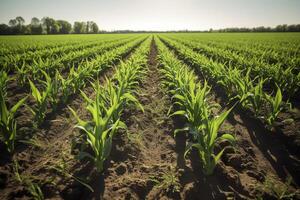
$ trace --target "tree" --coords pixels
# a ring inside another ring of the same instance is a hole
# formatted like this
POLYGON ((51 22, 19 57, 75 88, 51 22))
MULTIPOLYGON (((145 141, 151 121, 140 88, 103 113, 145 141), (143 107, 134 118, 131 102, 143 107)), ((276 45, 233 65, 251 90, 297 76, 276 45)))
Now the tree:
POLYGON ((89 21, 87 21, 86 24, 86 29, 85 33, 89 33, 91 29, 91 26, 93 22, 89 21))
POLYGON ((294 25, 290 25, 287 27, 287 31, 292 32, 299 32, 300 31, 299 27, 300 29, 300 25, 298 24, 299 25, 292 24, 294 25))
POLYGON ((18 24, 18 26, 23 26, 25 22, 25 21, 21 16, 17 16, 19 17, 16 17, 16 20, 18 24))
POLYGON ((92 28, 91 28, 93 33, 95 33, 95 34, 99 32, 99 29, 97 24, 93 22, 92 24, 92 28))
POLYGON ((31 24, 32 26, 36 26, 40 25, 40 20, 38 18, 34 17, 31 19, 31 24))
POLYGON ((43 24, 46 29, 47 34, 55 34, 59 33, 59 28, 60 28, 58 23, 53 18, 45 17, 42 20, 43 24))
POLYGON ((86 30, 86 26, 85 22, 74 22, 74 28, 73 26, 74 32, 74 33, 79 34, 84 33, 86 30))
POLYGON ((46 33, 49 34, 51 33, 51 29, 55 20, 51 18, 47 17, 43 17, 45 18, 42 18, 42 22, 46 29, 46 33))
POLYGON ((50 33, 51 34, 58 34, 59 32, 59 28, 60 28, 58 23, 53 19, 51 26, 50 33))
POLYGON ((31 34, 42 34, 43 30, 41 23, 39 19, 35 17, 34 16, 31 20, 30 29, 31 34))
POLYGON ((59 27, 59 33, 62 34, 68 34, 70 33, 72 29, 72 25, 68 22, 64 20, 58 20, 56 21, 59 27))
POLYGON ((0 35, 4 35, 11 34, 10 29, 10 27, 8 25, 4 24, 0 24, 0 35))
POLYGON ((23 31, 23 35, 24 34, 28 35, 29 33, 29 35, 32 34, 31 27, 30 23, 29 25, 24 25, 23 31))
POLYGON ((9 21, 9 25, 13 27, 17 25, 17 20, 16 19, 12 19, 10 20, 9 21))
POLYGON ((9 20, 9 25, 11 26, 10 29, 12 34, 24 34, 25 30, 25 25, 24 27, 25 20, 20 16, 19 16, 14 19, 9 20))

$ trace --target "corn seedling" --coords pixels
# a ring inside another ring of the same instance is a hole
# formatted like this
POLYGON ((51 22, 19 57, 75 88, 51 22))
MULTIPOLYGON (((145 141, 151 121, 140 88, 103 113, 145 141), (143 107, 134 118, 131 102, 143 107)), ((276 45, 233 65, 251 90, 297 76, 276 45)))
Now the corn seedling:
POLYGON ((56 111, 56 107, 58 103, 59 99, 58 97, 60 89, 61 83, 60 85, 59 73, 60 72, 56 71, 55 75, 52 79, 45 71, 42 71, 46 80, 44 81, 40 81, 47 87, 45 88, 49 88, 49 101, 54 111, 55 109, 56 111))
POLYGON ((196 148, 197 149, 202 162, 203 168, 203 172, 207 175, 211 175, 213 172, 216 165, 219 161, 224 151, 224 149, 222 149, 219 153, 215 155, 214 150, 215 145, 220 141, 224 140, 232 143, 236 140, 235 139, 231 134, 224 134, 220 136, 218 136, 218 131, 230 112, 231 112, 232 108, 227 111, 223 112, 220 116, 212 118, 206 115, 206 119, 204 123, 204 127, 203 127, 201 132, 198 132, 199 136, 196 143, 192 143, 187 146, 187 149, 185 154, 190 151, 192 147, 196 148))
POLYGON ((275 97, 273 97, 270 95, 266 94, 266 98, 268 101, 271 107, 271 109, 266 118, 268 125, 272 126, 277 117, 279 113, 282 109, 282 96, 280 88, 278 87, 275 97))
POLYGON ((173 133, 175 134, 180 131, 188 131, 193 136, 192 141, 187 146, 185 156, 193 147, 197 149, 203 166, 203 170, 206 175, 211 175, 213 172, 216 165, 222 156, 224 149, 215 155, 214 148, 219 141, 226 140, 233 143, 236 139, 230 134, 225 134, 218 136, 218 132, 221 126, 233 108, 232 108, 227 111, 222 113, 220 116, 216 117, 211 116, 212 108, 216 106, 216 104, 209 104, 207 100, 209 89, 206 80, 202 87, 201 83, 196 82, 195 76, 193 72, 188 70, 182 63, 174 61, 177 60, 166 50, 161 46, 159 46, 160 58, 163 65, 163 70, 160 71, 164 74, 164 85, 171 86, 172 93, 173 104, 180 108, 169 116, 178 115, 184 116, 187 120, 187 126, 182 129, 178 129, 173 133))
POLYGON ((96 86, 96 95, 95 100, 89 99, 83 92, 83 95, 86 100, 88 104, 87 109, 92 116, 92 121, 85 121, 81 120, 75 111, 71 108, 69 108, 78 121, 76 127, 82 130, 86 133, 88 142, 93 150, 94 155, 84 152, 82 155, 93 159, 96 166, 98 172, 103 172, 103 163, 108 157, 110 153, 112 144, 112 138, 116 131, 120 128, 124 128, 126 126, 118 119, 114 121, 112 116, 115 116, 117 111, 122 104, 120 100, 117 96, 117 92, 114 92, 115 96, 111 98, 114 100, 110 102, 112 104, 109 106, 105 105, 106 103, 101 94, 100 87, 98 83, 96 86))
MULTIPOLYGON (((57 73, 58 79, 60 83, 60 87, 61 95, 62 93, 61 99, 63 103, 66 103, 70 95, 73 94, 72 81, 74 79, 68 78, 63 78, 63 77, 57 70, 57 73)), ((70 72, 71 74, 71 71, 70 72)))
POLYGON ((265 100, 265 94, 263 90, 263 85, 265 81, 266 80, 261 79, 254 88, 253 88, 251 93, 249 97, 249 102, 251 105, 254 111, 256 117, 257 115, 257 118, 260 114, 261 108, 263 107, 265 100))
POLYGON ((248 108, 249 108, 250 105, 249 98, 251 95, 251 91, 253 87, 253 82, 250 77, 250 69, 249 69, 246 74, 245 77, 238 76, 234 77, 233 81, 235 86, 235 90, 236 96, 233 98, 231 99, 235 99, 239 100, 239 101, 243 107, 248 108))
POLYGON ((0 71, 0 89, 2 93, 3 96, 6 97, 7 89, 7 83, 10 79, 5 71, 0 71))
POLYGON ((20 100, 10 109, 8 109, 5 101, 5 97, 0 89, 0 112, 1 116, 0 123, 1 139, 4 143, 5 144, 8 151, 8 152, 12 153, 14 150, 15 143, 17 132, 17 123, 14 116, 18 109, 23 105, 27 98, 27 97, 24 98, 20 100))
POLYGON ((30 108, 30 109, 34 116, 34 120, 37 124, 39 126, 43 121, 46 115, 47 104, 49 100, 49 96, 51 92, 51 85, 49 85, 49 84, 45 86, 45 90, 41 92, 40 92, 31 80, 29 80, 30 85, 32 94, 32 97, 35 99, 36 103, 34 107, 35 108, 30 108))
POLYGON ((30 70, 29 71, 29 66, 26 65, 24 61, 20 67, 17 64, 15 67, 17 74, 16 76, 17 78, 18 83, 23 86, 26 84, 28 77, 29 74, 28 74, 30 70))
MULTIPOLYGON (((206 101, 206 97, 208 93, 208 91, 206 81, 202 88, 196 86, 200 84, 200 83, 196 84, 195 82, 191 81, 187 86, 188 86, 187 90, 182 90, 181 94, 175 94, 172 98, 177 100, 173 104, 181 105, 182 109, 182 110, 175 111, 171 116, 176 115, 181 115, 187 118, 188 124, 189 125, 182 130, 188 130, 192 135, 195 140, 198 136, 198 132, 202 130, 204 122, 205 116, 205 115, 209 115, 209 106, 206 101)), ((174 132, 175 135, 178 131, 180 131, 183 129, 179 129, 174 132)))

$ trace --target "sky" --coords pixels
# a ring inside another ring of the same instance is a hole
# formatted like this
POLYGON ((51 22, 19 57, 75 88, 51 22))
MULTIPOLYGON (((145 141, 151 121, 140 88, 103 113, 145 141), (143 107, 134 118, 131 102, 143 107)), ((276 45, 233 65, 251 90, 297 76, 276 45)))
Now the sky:
POLYGON ((40 18, 47 16, 57 19, 67 20, 73 24, 76 21, 92 21, 96 22, 101 30, 107 30, 107 31, 128 29, 133 30, 159 30, 163 31, 170 30, 207 30, 210 28, 216 29, 230 27, 245 27, 268 26, 274 27, 279 24, 300 24, 300 0, 0 0, 0 23, 6 23, 17 16, 22 16, 25 20, 25 24, 30 23, 31 18, 36 17, 40 18))

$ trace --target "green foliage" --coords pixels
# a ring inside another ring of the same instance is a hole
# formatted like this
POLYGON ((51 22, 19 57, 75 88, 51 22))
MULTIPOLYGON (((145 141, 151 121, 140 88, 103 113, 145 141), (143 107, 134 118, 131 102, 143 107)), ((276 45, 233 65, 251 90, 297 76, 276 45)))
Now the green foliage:
POLYGON ((237 45, 230 45, 230 49, 238 49, 239 54, 234 51, 226 50, 225 45, 213 44, 220 47, 219 48, 199 43, 193 43, 187 39, 176 37, 167 37, 165 36, 161 39, 172 48, 174 48, 177 53, 201 72, 204 77, 218 83, 221 88, 225 90, 227 96, 229 97, 230 101, 238 101, 241 106, 246 109, 254 112, 255 116, 265 120, 265 121, 269 126, 273 125, 279 113, 287 103, 282 101, 282 91, 286 91, 287 97, 293 96, 299 88, 299 73, 297 74, 296 66, 295 62, 300 62, 295 59, 291 63, 288 59, 282 58, 292 66, 283 69, 283 63, 280 63, 280 59, 277 59, 278 55, 271 55, 273 60, 277 60, 277 62, 271 66, 263 61, 263 60, 267 59, 263 53, 262 59, 254 59, 260 55, 249 49, 242 49, 235 46, 237 45), (276 96, 274 97, 270 94, 273 90, 277 90, 276 96), (244 53, 255 54, 254 58, 244 53), (272 87, 277 85, 276 89, 272 87), (268 90, 264 89, 265 85, 268 90))
POLYGON ((6 97, 7 89, 7 83, 10 79, 5 71, 0 71, 0 90, 3 96, 6 97))
POLYGON ((47 81, 41 81, 44 87, 44 90, 40 92, 34 83, 30 80, 29 80, 32 96, 35 100, 36 103, 33 108, 30 108, 31 111, 34 115, 34 121, 36 122, 38 126, 42 123, 46 115, 47 105, 47 104, 50 100, 53 87, 53 85, 49 76, 48 76, 46 72, 43 72, 45 76, 46 80, 47 81))
POLYGON ((13 153, 17 134, 17 123, 15 118, 15 114, 19 108, 23 105, 27 98, 28 97, 25 97, 17 102, 12 108, 8 109, 6 102, 6 100, 2 90, 0 90, 0 112, 1 116, 0 121, 0 133, 1 139, 4 143, 5 144, 8 151, 8 152, 13 153))
POLYGON ((17 72, 17 75, 16 75, 18 83, 23 86, 23 84, 24 86, 26 82, 28 77, 29 71, 28 65, 27 67, 24 61, 21 66, 15 65, 15 68, 17 72))
POLYGON ((220 116, 212 118, 206 117, 204 121, 204 126, 203 126, 201 131, 197 132, 198 136, 196 141, 198 142, 194 143, 191 143, 187 146, 185 155, 186 154, 191 150, 192 146, 193 147, 197 149, 203 165, 203 170, 206 175, 210 175, 213 174, 214 169, 216 165, 220 159, 224 151, 224 149, 222 149, 219 153, 215 155, 214 152, 214 148, 218 141, 228 141, 232 143, 232 145, 235 141, 235 137, 230 134, 226 133, 219 136, 218 135, 218 131, 230 112, 231 112, 232 108, 227 111, 223 112, 220 116))
POLYGON ((79 156, 80 158, 87 157, 93 160, 99 173, 103 172, 103 166, 104 162, 109 156, 112 146, 112 139, 117 130, 121 128, 126 129, 126 125, 122 122, 120 118, 124 108, 127 104, 132 104, 142 109, 143 111, 143 108, 134 95, 136 87, 138 86, 138 81, 144 73, 143 65, 147 62, 147 56, 149 40, 140 47, 140 51, 132 56, 128 61, 124 63, 122 62, 116 72, 114 77, 110 80, 106 78, 105 86, 100 86, 98 81, 92 84, 96 95, 94 99, 92 99, 82 91, 81 92, 82 97, 84 98, 87 104, 86 110, 90 113, 92 119, 89 121, 85 121, 80 118, 76 111, 71 108, 69 108, 79 123, 75 126, 82 130, 86 134, 88 142, 94 153, 93 155, 86 152, 81 152, 79 156))
POLYGON ((282 94, 280 88, 278 88, 276 93, 275 97, 273 97, 270 95, 266 95, 266 97, 269 102, 271 106, 271 110, 268 114, 267 119, 267 121, 269 125, 273 125, 273 124, 282 108, 282 94))
POLYGON ((215 154, 214 148, 219 141, 224 140, 234 143, 235 139, 231 134, 218 135, 218 131, 230 112, 233 108, 230 109, 219 116, 215 117, 212 114, 212 109, 218 105, 212 104, 208 102, 209 88, 206 81, 202 84, 196 81, 196 75, 184 65, 176 60, 172 54, 158 41, 160 63, 162 63, 162 68, 160 71, 163 75, 164 78, 163 85, 168 87, 173 101, 173 110, 175 107, 175 111, 170 116, 178 115, 186 118, 187 122, 186 126, 184 128, 175 130, 174 134, 183 131, 188 131, 192 137, 191 141, 187 146, 185 154, 187 154, 193 147, 197 149, 202 163, 204 173, 208 176, 212 174, 216 165, 222 156, 224 149, 222 149, 219 153, 215 154))
POLYGON ((93 149, 94 155, 91 155, 86 152, 83 154, 82 152, 82 156, 86 156, 93 159, 95 163, 98 172, 103 172, 103 163, 108 157, 110 153, 112 145, 112 138, 116 131, 120 128, 125 128, 126 126, 120 120, 118 115, 118 111, 122 104, 121 97, 117 95, 117 91, 112 92, 114 95, 111 99, 110 105, 107 105, 103 95, 101 94, 101 90, 99 84, 97 84, 95 89, 96 95, 95 100, 89 99, 82 91, 82 94, 86 100, 88 104, 87 109, 92 116, 92 120, 88 122, 81 120, 74 110, 70 108, 71 111, 78 121, 78 125, 75 127, 82 129, 86 133, 88 142, 93 149), (118 119, 114 119, 115 116, 118 119))
POLYGON ((263 90, 263 85, 265 81, 261 79, 257 84, 255 87, 253 87, 252 91, 249 97, 249 100, 252 107, 256 116, 259 116, 261 113, 261 109, 263 106, 265 102, 265 92, 263 90))

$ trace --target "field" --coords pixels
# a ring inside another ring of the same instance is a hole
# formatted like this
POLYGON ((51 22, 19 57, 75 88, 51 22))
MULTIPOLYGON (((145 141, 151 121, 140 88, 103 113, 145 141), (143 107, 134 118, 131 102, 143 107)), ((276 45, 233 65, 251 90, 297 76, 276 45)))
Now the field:
POLYGON ((300 199, 300 49, 300 33, 161 33, 157 34, 103 34, 20 36, 0 36, 0 199, 300 199))

